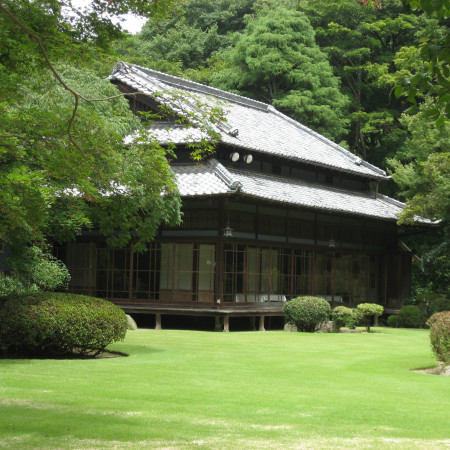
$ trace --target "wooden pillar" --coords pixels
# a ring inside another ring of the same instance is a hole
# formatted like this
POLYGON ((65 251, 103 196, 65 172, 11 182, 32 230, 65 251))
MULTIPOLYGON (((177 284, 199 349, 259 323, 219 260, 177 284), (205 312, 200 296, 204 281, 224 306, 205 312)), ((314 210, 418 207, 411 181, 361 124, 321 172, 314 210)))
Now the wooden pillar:
POLYGON ((94 284, 94 282, 92 281, 96 280, 96 275, 94 271, 96 267, 94 263, 95 253, 95 243, 91 241, 90 240, 89 247, 89 266, 88 281, 89 285, 88 290, 88 295, 92 296, 96 296, 96 292, 94 284))
POLYGON ((256 318, 255 316, 251 316, 250 319, 250 326, 252 331, 256 331, 256 318))
POLYGON ((129 290, 128 295, 130 301, 132 299, 133 287, 133 281, 134 261, 134 244, 132 241, 130 246, 129 253, 129 259, 130 257, 129 264, 129 290))
POLYGON ((224 317, 224 326, 223 331, 225 332, 229 332, 229 317, 230 316, 226 315, 224 317))
POLYGON ((155 330, 161 330, 162 328, 162 318, 161 314, 156 314, 155 319, 156 319, 155 330))
POLYGON ((264 319, 265 319, 264 315, 261 315, 259 318, 259 331, 265 331, 264 324, 264 319))
MULTIPOLYGON (((225 209, 224 200, 222 200, 219 205, 218 214, 219 218, 218 237, 216 245, 215 278, 214 284, 215 294, 215 299, 216 301, 220 299, 223 303, 223 289, 224 267, 224 243, 223 230, 225 218, 225 209)), ((220 307, 220 303, 218 303, 217 307, 220 307)))
POLYGON ((215 326, 214 331, 221 331, 222 329, 221 321, 221 317, 219 316, 215 316, 215 326))

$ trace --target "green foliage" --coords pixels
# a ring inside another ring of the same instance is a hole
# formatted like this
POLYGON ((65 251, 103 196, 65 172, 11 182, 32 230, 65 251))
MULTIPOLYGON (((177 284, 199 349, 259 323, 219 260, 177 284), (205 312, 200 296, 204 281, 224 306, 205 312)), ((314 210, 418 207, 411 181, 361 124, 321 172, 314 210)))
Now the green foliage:
POLYGON ((436 121, 435 122, 438 127, 450 119, 450 33, 445 19, 450 18, 450 3, 446 0, 407 0, 410 5, 415 9, 420 9, 425 11, 428 16, 432 17, 436 17, 441 20, 445 30, 442 35, 437 36, 430 32, 421 39, 418 47, 420 62, 417 68, 412 74, 405 85, 398 85, 395 92, 397 96, 406 95, 410 101, 414 104, 412 111, 416 110, 415 104, 423 95, 437 97, 437 104, 443 108, 436 108, 430 113, 429 118, 436 121))
POLYGON ((236 36, 236 45, 224 55, 229 66, 213 75, 212 84, 218 87, 234 91, 272 104, 294 118, 330 138, 339 140, 345 129, 344 111, 347 102, 345 97, 339 92, 339 81, 334 75, 325 55, 316 44, 314 32, 305 14, 291 9, 280 7, 274 9, 262 8, 248 23, 243 33, 236 36))
POLYGON ((45 254, 41 252, 35 252, 38 260, 31 270, 31 278, 34 284, 42 291, 50 291, 67 289, 71 277, 67 267, 60 261, 47 253, 45 254))
POLYGON ((379 74, 373 68, 382 66, 384 71, 392 73, 392 61, 397 50, 406 45, 410 45, 416 38, 415 34, 423 25, 416 15, 408 13, 400 1, 381 2, 349 0, 309 0, 299 3, 299 8, 307 14, 316 33, 317 41, 322 50, 326 52, 335 74, 342 79, 341 91, 346 94, 351 101, 350 112, 346 117, 350 122, 349 133, 346 137, 350 150, 362 156, 371 162, 383 167, 386 154, 399 145, 404 138, 404 131, 399 129, 398 116, 405 101, 390 95, 390 87, 381 86, 378 81, 379 74))
POLYGON ((48 253, 42 251, 42 249, 36 246, 25 246, 16 251, 8 259, 11 274, 0 278, 0 296, 7 296, 15 294, 35 293, 41 291, 46 291, 63 290, 67 289, 70 279, 70 275, 66 266, 60 261, 48 253))
POLYGON ((330 306, 328 302, 322 298, 312 297, 298 297, 287 302, 283 307, 283 313, 286 317, 286 321, 291 324, 296 325, 298 331, 311 332, 315 332, 321 325, 329 320, 330 314, 330 306))
POLYGON ((0 298, 9 296, 14 295, 20 295, 35 292, 40 292, 37 286, 33 284, 31 285, 12 276, 4 275, 6 276, 0 276, 0 298))
POLYGON ((377 317, 381 316, 384 310, 383 306, 373 303, 362 303, 357 305, 357 309, 361 314, 361 319, 368 332, 370 332, 371 322, 377 317))
POLYGON ((60 75, 74 88, 88 98, 116 97, 108 101, 80 102, 75 118, 73 98, 47 70, 24 81, 11 92, 4 92, 9 101, 3 108, 4 115, 0 130, 20 136, 0 139, 4 162, 0 169, 0 206, 4 214, 0 220, 0 237, 14 248, 14 242, 24 243, 42 239, 50 233, 59 242, 71 239, 83 227, 96 225, 106 236, 118 231, 113 240, 123 243, 130 239, 130 229, 135 229, 148 243, 161 221, 176 223, 180 220, 179 209, 180 202, 176 189, 174 176, 168 164, 168 151, 153 143, 133 143, 124 149, 123 138, 141 125, 133 115, 125 99, 117 94, 116 88, 107 81, 92 73, 67 66, 59 66, 60 75), (68 132, 68 122, 72 126, 68 132))
POLYGON ((145 50, 145 54, 149 57, 155 60, 166 60, 170 62, 181 62, 184 68, 197 68, 206 64, 212 53, 218 49, 223 48, 230 42, 227 38, 218 35, 217 25, 215 25, 205 31, 181 23, 176 25, 172 28, 168 29, 166 33, 153 36, 150 40, 142 42, 145 35, 145 29, 141 35, 141 49, 145 50))
POLYGON ((353 310, 350 308, 343 306, 338 306, 334 308, 332 314, 333 326, 334 330, 338 332, 341 327, 349 327, 349 324, 353 324, 354 319, 353 310))
POLYGON ((405 305, 415 305, 419 307, 422 313, 425 317, 429 317, 435 313, 450 310, 450 299, 441 294, 436 293, 431 290, 424 288, 418 288, 414 296, 409 299, 405 300, 405 305))
POLYGON ((450 311, 450 298, 447 298, 440 296, 431 301, 431 302, 428 309, 429 315, 432 315, 439 312, 450 311))
MULTIPOLYGON (((421 279, 422 286, 427 288, 427 292, 438 293, 442 295, 450 295, 450 244, 448 241, 444 241, 423 254, 419 265, 419 275, 421 279)), ((444 198, 441 202, 445 202, 444 198)))
MULTIPOLYGON (((3 43, 0 58, 0 118, 0 239, 10 245, 12 255, 17 257, 23 247, 32 243, 45 243, 48 236, 58 243, 73 239, 80 230, 95 227, 107 236, 112 245, 125 245, 131 238, 131 229, 138 233, 138 249, 153 239, 155 231, 162 222, 174 225, 180 222, 180 201, 173 173, 168 160, 174 156, 169 148, 161 148, 150 135, 134 134, 135 139, 125 147, 124 138, 143 128, 141 122, 131 112, 127 101, 105 77, 104 66, 111 70, 110 55, 106 54, 111 39, 118 37, 117 30, 102 13, 121 14, 128 11, 157 15, 172 8, 178 1, 141 3, 131 2, 95 2, 90 10, 81 14, 69 15, 62 12, 63 1, 31 2, 20 0, 16 2, 2 2, 0 6, 0 37, 3 43), (95 70, 86 69, 87 64, 95 70)), ((203 149, 192 149, 198 159, 203 149)))
POLYGON ((15 352, 38 356, 67 355, 74 353, 85 355, 89 353, 98 354, 104 351, 107 345, 115 341, 124 339, 127 327, 126 317, 123 311, 108 301, 85 296, 62 293, 42 293, 10 297, 0 306, 0 334, 1 350, 8 353, 15 352))
POLYGON ((430 336, 431 346, 433 351, 439 360, 445 362, 445 363, 450 361, 450 311, 436 313, 430 317, 427 323, 430 327, 430 336))
POLYGON ((450 144, 448 138, 450 131, 450 123, 447 121, 438 127, 434 122, 427 119, 427 113, 435 107, 435 102, 429 98, 421 107, 418 113, 413 116, 403 115, 402 122, 408 129, 410 136, 394 158, 388 160, 391 170, 392 177, 400 189, 400 193, 407 201, 407 207, 400 216, 400 223, 412 223, 418 215, 433 220, 442 220, 446 222, 450 219, 450 144))
POLYGON ((399 327, 410 328, 419 328, 423 326, 425 319, 420 308, 415 305, 406 305, 401 308, 398 314, 397 318, 397 322, 399 327))
POLYGON ((398 319, 397 315, 389 315, 387 319, 387 325, 388 327, 397 328, 398 326, 398 319))
MULTIPOLYGON (((159 70, 164 70, 156 64, 160 61, 165 61, 165 63, 178 64, 179 69, 200 69, 204 66, 210 64, 210 59, 218 52, 232 44, 230 33, 244 29, 244 16, 252 12, 254 0, 222 0, 215 2, 207 0, 187 0, 183 6, 183 10, 175 12, 171 17, 156 23, 149 21, 144 26, 141 32, 134 40, 135 46, 131 61, 128 52, 124 57, 127 61, 136 63, 159 70)), ((119 43, 114 46, 120 49, 121 44, 119 43)))

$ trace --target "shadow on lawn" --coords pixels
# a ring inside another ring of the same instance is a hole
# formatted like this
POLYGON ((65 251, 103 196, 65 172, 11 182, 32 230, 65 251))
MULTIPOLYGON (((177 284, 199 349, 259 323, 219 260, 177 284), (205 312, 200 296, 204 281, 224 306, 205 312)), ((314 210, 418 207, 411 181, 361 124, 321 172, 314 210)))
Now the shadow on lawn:
POLYGON ((67 354, 57 355, 40 355, 26 354, 16 353, 4 354, 0 354, 0 364, 4 364, 8 363, 15 364, 19 361, 23 362, 29 360, 83 360, 104 359, 120 357, 126 357, 130 356, 126 353, 115 351, 106 351, 97 355, 89 354, 79 354, 75 352, 67 354))

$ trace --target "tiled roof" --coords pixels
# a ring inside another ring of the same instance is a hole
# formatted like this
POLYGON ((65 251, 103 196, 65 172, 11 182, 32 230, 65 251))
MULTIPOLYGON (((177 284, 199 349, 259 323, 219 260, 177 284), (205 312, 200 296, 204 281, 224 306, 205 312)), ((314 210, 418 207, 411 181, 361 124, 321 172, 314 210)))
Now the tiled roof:
POLYGON ((254 197, 292 205, 334 212, 345 213, 389 220, 398 220, 398 214, 404 209, 397 204, 390 202, 389 198, 384 197, 375 199, 375 194, 358 193, 316 184, 281 178, 270 175, 264 175, 241 171, 231 170, 234 177, 242 183, 241 193, 254 197))
POLYGON ((206 164, 190 164, 188 165, 174 165, 173 169, 177 177, 177 185, 180 192, 181 196, 195 196, 225 194, 231 191, 228 186, 221 177, 216 174, 213 168, 206 164))
POLYGON ((206 162, 198 164, 175 165, 173 168, 177 176, 179 190, 182 196, 220 195, 237 191, 247 197, 277 202, 277 203, 326 211, 370 217, 378 219, 395 221, 405 205, 386 196, 377 196, 360 193, 294 180, 272 175, 265 175, 253 172, 226 168, 216 160, 212 159, 206 162))
MULTIPOLYGON (((195 103, 189 95, 195 95, 203 102, 211 104, 213 98, 226 103, 222 105, 226 118, 226 123, 219 123, 216 130, 219 134, 222 142, 237 147, 315 165, 374 179, 386 179, 386 172, 362 160, 340 146, 281 113, 269 105, 234 94, 197 83, 138 66, 119 62, 110 76, 111 80, 123 83, 142 94, 151 96, 163 92, 176 92, 187 93, 184 105, 177 111, 196 110, 195 103)), ((185 143, 198 141, 204 136, 198 129, 192 128, 186 129, 175 126, 157 124, 152 131, 161 142, 185 143)), ((158 97, 158 101, 165 102, 165 96, 158 97)))

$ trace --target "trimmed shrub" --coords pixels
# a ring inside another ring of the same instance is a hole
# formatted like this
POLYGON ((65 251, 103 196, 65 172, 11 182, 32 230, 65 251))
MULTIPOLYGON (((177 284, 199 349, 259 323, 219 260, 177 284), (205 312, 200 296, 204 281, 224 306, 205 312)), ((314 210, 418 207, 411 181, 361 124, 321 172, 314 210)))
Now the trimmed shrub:
POLYGON ((333 325, 334 331, 339 332, 340 328, 345 326, 349 328, 349 324, 353 325, 354 319, 353 310, 347 307, 343 306, 338 306, 333 310, 332 315, 333 325))
POLYGON ((424 317, 419 307, 415 305, 408 305, 401 308, 398 314, 397 318, 399 327, 410 328, 420 328, 424 323, 424 317))
POLYGON ((430 317, 427 323, 430 327, 430 340, 432 349, 439 361, 446 363, 450 361, 450 311, 446 311, 444 312, 439 312, 430 317))
POLYGON ((387 326, 390 327, 397 328, 398 326, 398 319, 397 315, 389 315, 387 319, 387 326))
POLYGON ((298 331, 310 332, 314 332, 318 330, 320 326, 329 320, 331 307, 328 302, 322 298, 312 297, 298 297, 289 301, 284 305, 283 310, 287 322, 296 326, 298 331))
POLYGON ((347 327, 350 329, 356 329, 356 326, 360 324, 362 319, 362 315, 360 311, 357 309, 352 309, 352 315, 347 324, 347 327))
POLYGON ((373 303, 362 303, 357 305, 357 309, 361 314, 361 319, 363 323, 366 328, 367 332, 370 332, 371 322, 377 317, 382 315, 384 310, 383 306, 373 303))
POLYGON ((104 351, 109 344, 115 341, 124 339, 127 327, 125 313, 109 301, 86 296, 64 293, 40 293, 11 297, 0 305, 0 349, 4 352, 17 352, 22 354, 38 356, 44 355, 48 356, 65 355, 76 353, 82 355, 91 354, 96 355, 104 351))

